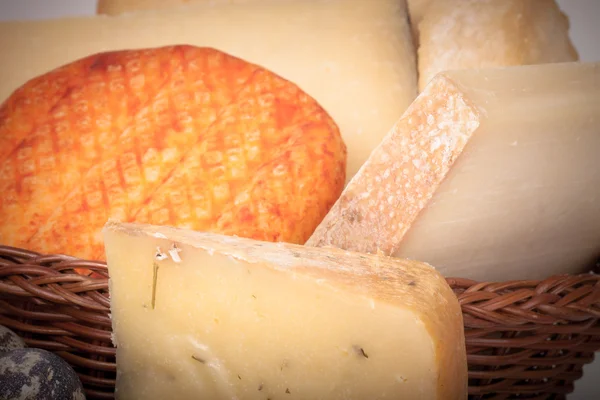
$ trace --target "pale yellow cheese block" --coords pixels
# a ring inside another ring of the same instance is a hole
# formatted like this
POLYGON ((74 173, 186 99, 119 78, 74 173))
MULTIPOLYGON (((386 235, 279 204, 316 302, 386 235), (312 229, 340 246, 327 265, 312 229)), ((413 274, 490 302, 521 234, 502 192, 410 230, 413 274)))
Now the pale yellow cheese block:
POLYGON ((4 59, 0 66, 0 102, 29 79, 76 59, 101 51, 183 44, 213 47, 266 68, 293 82, 318 101, 338 124, 348 150, 347 179, 357 171, 396 120, 416 96, 416 60, 407 19, 404 0, 313 0, 306 2, 269 1, 249 4, 198 4, 170 9, 126 14, 114 17, 100 16, 52 20, 0 23, 0 53, 4 59))
POLYGON ((377 252, 429 262, 446 276, 498 281, 517 279, 541 279, 557 273, 581 272, 591 265, 600 252, 600 63, 564 63, 465 71, 448 72, 437 75, 404 114, 345 190, 306 244, 318 246, 334 246, 356 251, 377 252))
POLYGON ((416 24, 418 35, 418 70, 420 91, 437 73, 448 70, 484 68, 574 61, 578 60, 578 55, 569 37, 569 22, 567 17, 553 0, 412 0, 411 9, 411 20, 413 24, 413 32, 416 24))
POLYGON ((110 280, 111 309, 117 365, 116 400, 159 399, 261 400, 268 399, 355 400, 402 399, 406 400, 467 399, 467 370, 463 320, 458 300, 442 276, 431 267, 422 263, 342 251, 266 242, 170 228, 109 222, 104 231, 110 280))

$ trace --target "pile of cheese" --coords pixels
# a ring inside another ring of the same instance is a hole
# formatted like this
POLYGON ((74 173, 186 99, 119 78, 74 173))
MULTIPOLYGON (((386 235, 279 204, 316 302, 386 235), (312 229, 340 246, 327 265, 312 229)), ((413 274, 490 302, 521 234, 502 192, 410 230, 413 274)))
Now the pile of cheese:
POLYGON ((467 368, 462 316, 459 303, 440 272, 427 264, 384 255, 402 256, 410 251, 441 260, 439 265, 472 275, 492 276, 549 274, 553 268, 582 266, 598 252, 600 219, 598 186, 600 175, 594 167, 600 144, 596 119, 600 102, 600 64, 559 64, 502 69, 448 72, 437 75, 395 125, 348 186, 305 246, 261 242, 165 227, 108 222, 104 231, 111 282, 111 307, 118 363, 117 398, 164 398, 170 394, 186 400, 203 393, 214 399, 263 399, 272 398, 321 399, 467 399, 467 368), (487 268, 472 269, 474 259, 487 268), (562 247, 548 247, 549 242, 560 243, 562 247))
MULTIPOLYGON (((209 398, 214 399, 465 399, 467 395, 467 360, 461 307, 444 277, 455 276, 480 280, 538 279, 556 273, 582 271, 600 251, 600 171, 596 167, 599 151, 600 63, 580 63, 568 37, 568 22, 553 0, 402 1, 394 0, 259 0, 171 2, 99 0, 99 10, 114 16, 0 24, 0 52, 8 54, 20 68, 0 66, 7 79, 0 86, 0 95, 11 92, 23 82, 68 62, 100 51, 188 44, 213 48, 277 74, 308 96, 325 111, 316 121, 326 121, 323 136, 338 133, 346 145, 330 150, 331 140, 305 145, 338 162, 347 147, 346 185, 304 245, 253 240, 238 232, 219 232, 111 221, 105 225, 102 238, 110 273, 111 311, 117 355, 117 399, 209 398)), ((313 191, 333 190, 319 180, 320 162, 303 158, 303 165, 314 172, 313 191)), ((310 188, 310 175, 300 186, 310 188)))

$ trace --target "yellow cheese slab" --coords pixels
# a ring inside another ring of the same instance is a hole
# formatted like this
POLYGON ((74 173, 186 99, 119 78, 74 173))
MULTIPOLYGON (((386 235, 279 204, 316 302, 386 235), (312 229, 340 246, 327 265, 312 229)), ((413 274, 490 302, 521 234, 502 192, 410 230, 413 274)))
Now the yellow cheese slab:
POLYGON ((226 400, 291 399, 335 400, 394 399, 467 399, 467 368, 462 316, 457 299, 442 276, 427 264, 384 257, 278 243, 271 243, 165 227, 109 222, 103 229, 110 277, 111 312, 117 355, 116 399, 197 399, 226 400))
POLYGON ((130 13, 119 16, 99 16, 37 21, 0 23, 0 52, 4 61, 0 64, 0 102, 29 79, 74 60, 102 51, 184 44, 212 47, 266 68, 293 82, 319 102, 337 123, 348 148, 347 180, 357 171, 396 120, 417 95, 416 56, 407 20, 405 0, 346 0, 274 1, 267 0, 233 5, 223 1, 214 4, 198 3, 185 7, 130 13))
POLYGON ((316 246, 334 246, 356 251, 377 252, 429 262, 446 276, 498 281, 517 279, 541 279, 557 273, 581 272, 591 265, 600 252, 600 63, 564 63, 449 72, 438 74, 404 114, 351 182, 307 243, 316 246))

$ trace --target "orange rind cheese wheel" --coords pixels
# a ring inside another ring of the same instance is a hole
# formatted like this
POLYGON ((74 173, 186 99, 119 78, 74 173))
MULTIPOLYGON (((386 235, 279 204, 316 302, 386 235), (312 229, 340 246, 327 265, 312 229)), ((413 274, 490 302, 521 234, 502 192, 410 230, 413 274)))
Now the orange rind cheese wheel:
POLYGON ((336 124, 318 103, 294 84, 261 67, 214 49, 188 46, 170 46, 151 49, 127 50, 97 54, 75 62, 32 80, 17 90, 0 106, 0 243, 48 254, 60 253, 86 259, 104 260, 104 251, 101 230, 107 219, 183 227, 269 241, 304 243, 340 195, 345 181, 346 149, 336 124))

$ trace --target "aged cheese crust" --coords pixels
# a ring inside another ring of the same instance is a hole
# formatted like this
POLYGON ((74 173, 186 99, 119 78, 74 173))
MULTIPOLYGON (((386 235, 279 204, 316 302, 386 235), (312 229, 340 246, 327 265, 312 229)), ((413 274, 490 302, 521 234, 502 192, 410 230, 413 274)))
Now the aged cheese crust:
POLYGON ((578 55, 569 37, 569 22, 567 16, 562 13, 555 0, 439 0, 419 1, 413 0, 411 9, 415 14, 410 16, 416 20, 419 40, 418 57, 419 90, 423 90, 426 85, 436 74, 444 71, 453 70, 577 61, 578 55))
POLYGON ((108 218, 173 225, 240 235, 265 240, 279 240, 303 243, 341 192, 345 178, 346 149, 335 123, 315 101, 290 82, 258 66, 213 49, 188 46, 170 46, 161 48, 103 53, 88 57, 33 81, 17 92, 2 107, 2 124, 10 133, 5 138, 15 148, 0 163, 0 243, 50 253, 57 252, 85 258, 100 259, 104 256, 100 230, 108 218), (60 74, 66 89, 58 90, 49 80, 60 74), (34 97, 41 90, 41 98, 34 97))
POLYGON ((307 242, 307 246, 333 246, 360 252, 394 254, 405 234, 438 187, 478 126, 479 110, 468 102, 457 87, 450 80, 440 77, 419 96, 393 128, 348 185, 338 200, 307 242))
POLYGON ((72 85, 76 82, 81 82, 86 69, 91 65, 93 59, 87 59, 82 62, 65 65, 39 77, 33 79, 18 88, 0 107, 0 160, 3 160, 17 148, 24 138, 28 136, 34 129, 43 129, 50 116, 49 112, 53 106, 57 104, 60 99, 64 97, 70 86, 68 82, 72 85))
MULTIPOLYGON (((202 283, 220 285, 219 280, 230 279, 226 293, 219 291, 216 300, 193 289, 185 303, 208 306, 217 301, 211 311, 219 319, 217 307, 225 307, 224 312, 233 317, 223 335, 236 334, 235 318, 244 321, 244 340, 256 334, 254 330, 266 323, 280 324, 281 332, 287 332, 286 324, 305 317, 307 326, 297 333, 300 337, 311 331, 319 338, 330 338, 339 321, 330 319, 330 327, 311 327, 311 315, 289 315, 281 321, 275 320, 277 306, 257 309, 258 319, 244 315, 246 290, 259 290, 259 282, 250 276, 264 276, 266 281, 264 289, 278 292, 295 289, 298 282, 312 282, 307 285, 314 288, 280 301, 282 308, 312 304, 313 299, 321 297, 331 299, 323 307, 336 304, 341 298, 346 308, 357 307, 354 318, 359 325, 371 315, 388 310, 386 325, 395 327, 405 311, 410 311, 405 330, 424 326, 431 341, 422 354, 435 354, 435 365, 420 389, 419 383, 410 381, 405 389, 397 387, 393 393, 403 393, 407 399, 465 399, 467 394, 467 373, 462 314, 456 297, 442 276, 432 267, 424 263, 374 255, 353 253, 338 249, 315 248, 282 243, 272 243, 173 228, 136 224, 123 224, 109 221, 104 229, 111 280, 111 305, 118 349, 117 362, 122 357, 121 368, 132 368, 135 362, 137 344, 130 341, 142 322, 161 324, 161 318, 166 318, 176 311, 170 308, 181 279, 176 271, 205 281, 213 267, 217 280, 202 283), (151 303, 153 274, 157 272, 158 279, 153 312, 151 303), (176 261, 168 257, 168 250, 175 245, 181 260, 176 261), (156 261, 156 248, 167 254, 163 261, 156 261), (136 289, 126 286, 130 279, 136 279, 136 289), (230 270, 239 268, 243 276, 230 274, 230 270), (239 307, 226 306, 226 301, 234 301, 239 307), (434 393, 432 397, 423 397, 423 393, 434 393), (153 263, 159 266, 153 272, 153 263)), ((185 340, 191 332, 197 332, 196 339, 205 348, 213 350, 212 356, 221 369, 220 378, 229 383, 229 390, 239 384, 243 386, 250 372, 237 372, 236 368, 245 368, 246 362, 224 359, 225 349, 221 352, 215 342, 209 343, 214 323, 211 319, 186 323, 164 337, 185 340), (227 375, 240 373, 243 379, 234 378, 233 385, 227 375)), ((349 399, 363 399, 337 386, 344 382, 335 380, 330 397, 325 392, 311 393, 311 386, 304 382, 305 387, 292 387, 288 398, 349 399)), ((265 375, 271 356, 283 350, 274 345, 267 354, 254 354, 251 347, 246 348, 247 357, 255 357, 249 367, 265 375)), ((133 394, 134 377, 118 377, 117 392, 133 394)), ((274 368, 280 382, 265 381, 265 388, 294 379, 274 368)), ((272 330, 257 335, 256 346, 263 347, 272 330)), ((262 395, 252 386, 244 398, 265 398, 267 394, 262 395)), ((403 363, 400 353, 390 355, 396 367, 403 363)), ((311 346, 322 349, 340 346, 344 343, 331 343, 322 347, 315 342, 311 346)), ((378 332, 379 337, 393 340, 394 333, 378 332)), ((268 294, 262 292, 251 298, 252 304, 268 294)), ((381 398, 378 388, 372 388, 372 398, 381 398)), ((184 309, 178 312, 184 316, 197 311, 184 309)), ((284 346, 294 343, 295 337, 282 341, 284 346)), ((391 377, 377 376, 389 386, 391 377)), ((310 353, 312 349, 295 349, 301 354, 310 353)), ((369 356, 367 347, 362 359, 366 361, 369 356)), ((301 375, 309 379, 311 372, 305 371, 301 375)), ((182 343, 171 342, 173 350, 182 343)), ((292 364, 298 365, 303 360, 293 359, 292 364)), ((330 371, 338 380, 341 375, 330 371)), ((337 356, 331 362, 342 362, 337 356)), ((374 354, 370 354, 372 362, 376 362, 374 354)), ((364 330, 380 329, 374 326, 364 330)), ((220 320, 219 326, 227 322, 220 320)))

